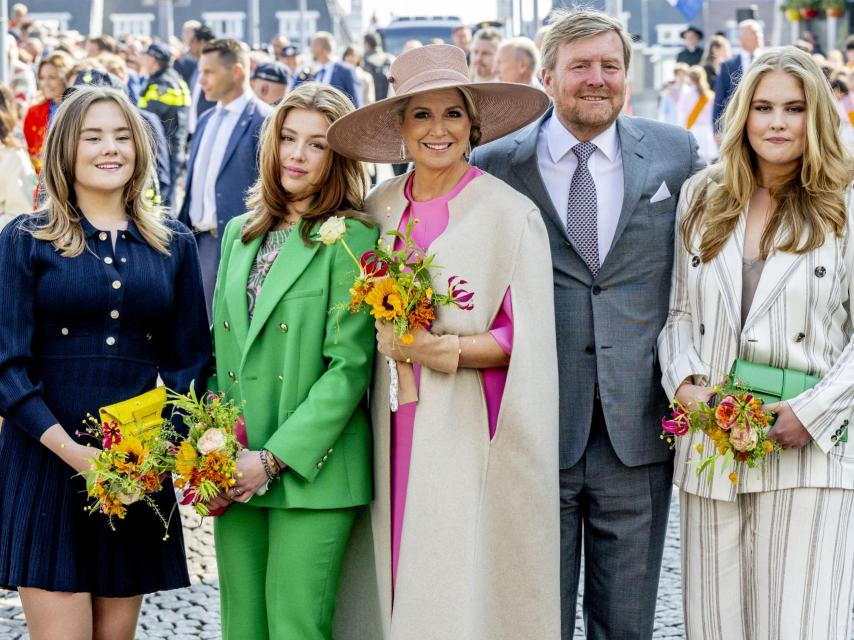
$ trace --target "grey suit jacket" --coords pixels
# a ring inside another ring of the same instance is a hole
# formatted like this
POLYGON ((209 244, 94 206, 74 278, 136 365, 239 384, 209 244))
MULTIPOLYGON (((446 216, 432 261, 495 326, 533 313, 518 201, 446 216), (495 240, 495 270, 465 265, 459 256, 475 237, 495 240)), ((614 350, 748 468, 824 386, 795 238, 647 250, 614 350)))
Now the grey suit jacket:
POLYGON ((597 382, 609 436, 618 457, 627 467, 666 461, 672 455, 659 439, 661 419, 669 405, 662 388, 655 343, 667 315, 674 249, 675 210, 682 182, 703 166, 694 136, 680 128, 639 118, 621 117, 617 121, 624 175, 624 200, 614 240, 595 280, 566 234, 566 211, 556 212, 539 173, 536 154, 540 126, 552 114, 550 109, 539 122, 475 150, 470 162, 505 181, 539 205, 549 233, 553 267, 560 392, 560 468, 568 468, 579 462, 588 441, 597 382), (672 196, 655 203, 649 202, 664 182, 672 196))

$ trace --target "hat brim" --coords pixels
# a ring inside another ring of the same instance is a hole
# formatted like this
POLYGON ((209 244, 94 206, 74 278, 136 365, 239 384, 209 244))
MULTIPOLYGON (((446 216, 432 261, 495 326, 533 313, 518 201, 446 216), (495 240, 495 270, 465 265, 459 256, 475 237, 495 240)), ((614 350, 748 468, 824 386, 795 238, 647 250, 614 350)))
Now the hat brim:
POLYGON ((409 155, 401 157, 401 137, 398 120, 393 107, 398 102, 438 90, 464 87, 473 93, 478 106, 481 124, 481 144, 498 139, 531 123, 543 114, 550 105, 550 100, 544 91, 529 85, 500 82, 443 84, 383 100, 360 108, 333 123, 327 133, 327 139, 333 150, 346 157, 367 162, 388 163, 399 163, 411 161, 409 155))
POLYGON ((704 33, 699 28, 689 27, 680 32, 680 38, 684 38, 685 34, 689 32, 695 33, 701 41, 704 37, 704 33))

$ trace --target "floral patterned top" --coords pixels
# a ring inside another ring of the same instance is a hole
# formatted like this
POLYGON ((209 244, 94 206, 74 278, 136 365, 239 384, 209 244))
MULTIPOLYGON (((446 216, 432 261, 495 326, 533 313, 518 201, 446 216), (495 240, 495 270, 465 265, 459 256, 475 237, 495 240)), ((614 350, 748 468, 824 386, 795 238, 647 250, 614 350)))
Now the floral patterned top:
POLYGON ((260 246, 248 278, 247 287, 248 314, 251 321, 257 299, 266 278, 283 245, 295 227, 291 225, 288 229, 270 231, 260 246))

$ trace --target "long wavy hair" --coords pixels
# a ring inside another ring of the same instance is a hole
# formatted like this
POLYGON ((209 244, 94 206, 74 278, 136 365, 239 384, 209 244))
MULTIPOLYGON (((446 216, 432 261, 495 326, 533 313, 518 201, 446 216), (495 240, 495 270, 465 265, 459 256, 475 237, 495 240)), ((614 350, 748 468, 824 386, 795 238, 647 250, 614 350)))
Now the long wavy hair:
POLYGON ((81 223, 82 214, 77 205, 74 189, 75 175, 75 164, 82 125, 89 108, 95 103, 109 101, 115 103, 121 110, 129 127, 136 154, 134 172, 122 192, 122 201, 126 215, 134 222, 145 241, 158 252, 168 256, 172 232, 165 224, 162 210, 149 202, 144 193, 153 179, 154 151, 152 139, 144 122, 124 93, 115 89, 103 87, 81 87, 64 100, 56 115, 47 137, 44 149, 43 177, 47 198, 42 215, 36 215, 36 226, 31 230, 33 237, 50 242, 65 257, 78 257, 86 248, 86 239, 81 223), (44 212, 47 220, 42 223, 44 212))
POLYGON ((839 135, 840 121, 829 84, 811 56, 791 46, 767 50, 750 66, 734 93, 723 118, 723 139, 720 152, 720 162, 707 170, 707 180, 697 189, 680 227, 687 251, 693 252, 695 234, 700 234, 699 255, 703 261, 710 261, 720 252, 733 233, 752 195, 759 186, 756 154, 748 140, 746 126, 754 94, 760 80, 769 73, 777 71, 793 75, 804 89, 806 121, 804 148, 799 167, 785 183, 769 188, 775 207, 760 242, 761 257, 766 258, 773 251, 806 253, 822 246, 829 232, 841 237, 846 223, 845 194, 854 177, 854 164, 839 135))
POLYGON ((240 238, 244 244, 265 235, 285 218, 290 204, 311 195, 313 199, 309 209, 300 216, 300 236, 306 245, 310 244, 310 235, 313 227, 334 215, 344 216, 366 221, 362 214, 367 188, 367 177, 362 163, 345 157, 329 149, 328 163, 310 194, 294 194, 287 191, 281 183, 280 135, 287 115, 293 109, 302 109, 321 113, 330 124, 354 110, 352 103, 342 92, 328 85, 310 82, 301 85, 287 95, 265 122, 260 133, 259 178, 248 192, 247 203, 250 214, 243 226, 240 238))

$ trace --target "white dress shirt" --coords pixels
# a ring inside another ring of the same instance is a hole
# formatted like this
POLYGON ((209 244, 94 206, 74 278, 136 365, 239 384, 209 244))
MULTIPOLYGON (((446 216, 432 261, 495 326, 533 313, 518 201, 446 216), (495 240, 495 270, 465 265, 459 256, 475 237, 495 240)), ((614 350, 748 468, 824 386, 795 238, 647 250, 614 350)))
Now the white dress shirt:
POLYGON ((196 71, 191 79, 191 102, 188 117, 188 132, 191 134, 195 133, 198 120, 198 105, 202 95, 202 90, 200 84, 198 71, 196 71))
POLYGON ((324 65, 323 65, 315 76, 315 81, 322 83, 330 83, 332 76, 335 64, 334 60, 330 60, 324 65))
MULTIPOLYGON (((623 171, 620 142, 615 122, 591 142, 598 148, 588 160, 588 167, 596 187, 597 197, 597 228, 600 265, 604 261, 614 239, 622 208, 624 193, 623 171)), ((541 176, 558 214, 564 221, 567 217, 569 192, 573 175, 578 164, 578 159, 572 149, 580 141, 573 136, 554 114, 541 125, 537 143, 537 160, 541 176)))
POLYGON ((193 166, 193 177, 205 175, 205 181, 202 202, 193 197, 190 204, 190 218, 196 230, 207 231, 217 228, 216 195, 216 182, 230 137, 243 111, 253 96, 252 91, 248 91, 224 107, 219 101, 211 112, 211 116, 204 130, 193 166), (211 126, 217 117, 223 118, 215 138, 211 143, 208 139, 215 127, 211 126), (205 158, 201 152, 207 147, 211 149, 205 158))

